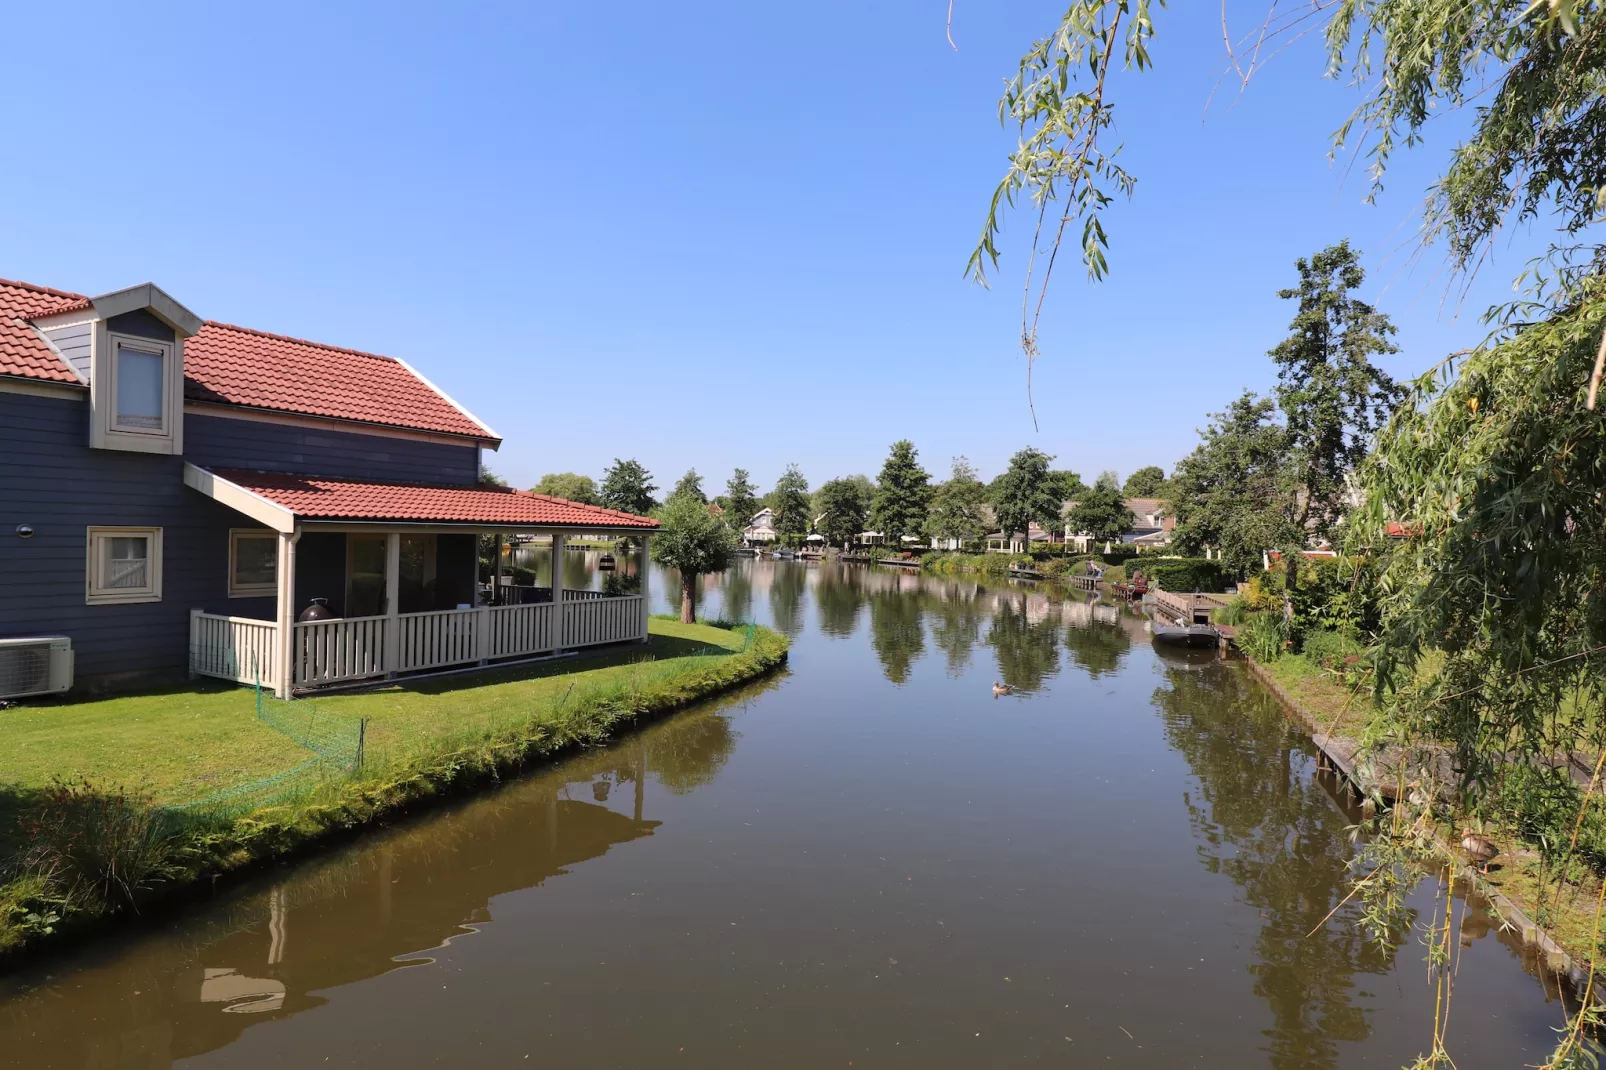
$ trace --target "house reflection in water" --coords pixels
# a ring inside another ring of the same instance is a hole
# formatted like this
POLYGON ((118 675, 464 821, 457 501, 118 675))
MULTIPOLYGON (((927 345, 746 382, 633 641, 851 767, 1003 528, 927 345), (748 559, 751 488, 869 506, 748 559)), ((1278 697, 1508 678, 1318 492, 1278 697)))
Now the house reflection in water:
POLYGON ((73 998, 62 999, 51 976, 13 977, 0 982, 0 1065, 155 1070, 229 1044, 251 1023, 290 1016, 326 1002, 314 993, 429 961, 431 951, 491 920, 490 901, 501 894, 534 887, 617 846, 652 834, 659 823, 642 817, 648 772, 669 791, 683 792, 709 780, 724 762, 736 738, 725 716, 706 711, 661 724, 613 748, 584 755, 545 775, 514 783, 493 795, 297 869, 293 879, 253 894, 243 894, 177 933, 152 933, 85 952, 85 961, 68 964, 73 998), (605 785, 616 787, 612 807, 589 800, 610 797, 605 785))

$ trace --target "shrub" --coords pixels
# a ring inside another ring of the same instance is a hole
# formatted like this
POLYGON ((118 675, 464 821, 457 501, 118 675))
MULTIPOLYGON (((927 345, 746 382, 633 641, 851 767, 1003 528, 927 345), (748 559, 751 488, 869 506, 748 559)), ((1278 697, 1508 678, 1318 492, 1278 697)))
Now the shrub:
POLYGON ((1286 634, 1284 623, 1280 616, 1273 613, 1258 613, 1248 617, 1237 632, 1236 640, 1241 650, 1255 660, 1267 664, 1271 663, 1283 654, 1285 648, 1286 634))
POLYGON ((164 877, 171 864, 176 828, 147 798, 132 795, 119 788, 101 788, 86 779, 55 779, 31 801, 18 818, 18 837, 23 845, 20 870, 64 889, 69 900, 110 909, 133 905, 137 893, 164 877))
POLYGON ((1225 589, 1227 580, 1219 562, 1202 558, 1146 557, 1126 561, 1128 572, 1135 570, 1156 581, 1165 590, 1175 592, 1215 592, 1225 589))
POLYGON ((1248 615, 1249 609, 1247 601, 1241 597, 1236 597, 1227 603, 1213 611, 1211 615, 1213 623, 1232 626, 1240 625, 1248 615))

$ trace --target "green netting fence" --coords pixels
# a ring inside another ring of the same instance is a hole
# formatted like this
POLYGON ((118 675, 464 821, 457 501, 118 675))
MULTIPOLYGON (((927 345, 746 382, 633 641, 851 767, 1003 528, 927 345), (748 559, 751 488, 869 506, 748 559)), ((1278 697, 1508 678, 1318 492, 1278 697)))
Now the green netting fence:
MULTIPOLYGON (((375 754, 369 736, 369 719, 333 713, 312 696, 284 702, 262 687, 259 673, 254 673, 254 712, 257 720, 313 752, 307 760, 271 776, 226 788, 167 808, 196 816, 230 817, 291 799, 361 771, 368 764, 381 764, 386 754, 375 754)), ((720 621, 719 626, 744 633, 740 649, 710 643, 666 662, 647 658, 634 664, 630 673, 604 681, 576 681, 564 694, 554 714, 600 702, 632 703, 648 688, 683 671, 689 658, 719 658, 747 652, 752 646, 756 624, 720 621)), ((533 713, 511 705, 508 709, 477 718, 444 720, 433 730, 422 733, 392 733, 392 744, 406 751, 433 744, 449 747, 529 721, 533 713)))

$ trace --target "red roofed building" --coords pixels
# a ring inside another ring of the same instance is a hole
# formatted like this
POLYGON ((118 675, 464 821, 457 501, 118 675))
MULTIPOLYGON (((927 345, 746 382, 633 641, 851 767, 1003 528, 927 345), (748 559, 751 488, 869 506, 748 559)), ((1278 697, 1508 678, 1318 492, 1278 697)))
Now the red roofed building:
POLYGON ((586 645, 646 640, 646 591, 609 597, 564 589, 560 568, 550 588, 513 587, 502 569, 503 536, 544 537, 560 552, 568 534, 638 535, 636 575, 644 581, 650 519, 483 483, 482 451, 500 446, 500 436, 401 359, 204 320, 150 283, 95 297, 0 279, 0 498, 2 502, 0 568, 0 698, 77 688, 102 691, 187 672, 271 685, 280 693, 518 659, 586 645), (481 575, 481 538, 498 547, 489 575, 481 575))

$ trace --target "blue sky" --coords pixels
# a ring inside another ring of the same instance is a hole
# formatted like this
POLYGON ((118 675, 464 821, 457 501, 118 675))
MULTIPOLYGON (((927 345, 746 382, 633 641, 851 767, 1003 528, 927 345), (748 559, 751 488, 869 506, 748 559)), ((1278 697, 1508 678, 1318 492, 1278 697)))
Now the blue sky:
MULTIPOLYGON (((1411 265, 1416 208, 1452 142, 1453 126, 1400 159, 1378 204, 1364 205, 1365 175, 1328 164, 1328 136, 1356 101, 1354 89, 1324 78, 1318 42, 1299 42, 1277 58, 1240 97, 1229 84, 1205 107, 1225 61, 1217 4, 1179 3, 1160 13, 1154 71, 1118 80, 1118 130, 1138 194, 1112 212, 1112 278, 1096 287, 1063 267, 1044 318, 1035 392, 1041 431, 1031 429, 1016 339, 1028 220, 1011 220, 996 288, 982 291, 961 274, 1013 137, 996 123, 996 97, 1020 53, 1055 22, 1063 3, 955 1, 954 52, 944 38, 945 0, 820 0, 810 3, 429 5, 25 5, 10 12, 10 37, 50 46, 9 48, 0 85, 13 110, 12 165, 0 170, 0 275, 94 294, 150 278, 205 317, 404 357, 507 438, 492 466, 526 487, 546 471, 600 472, 614 456, 639 457, 665 485, 695 465, 713 490, 740 464, 767 488, 790 460, 812 480, 878 469, 890 441, 910 437, 936 473, 964 453, 989 477, 1029 443, 1085 474, 1173 462, 1193 447, 1196 428, 1246 386, 1264 390, 1292 309, 1275 299, 1298 257, 1346 236, 1366 252, 1367 296, 1396 319, 1402 351, 1387 366, 1405 376, 1482 336, 1477 313, 1506 294, 1526 255, 1503 247, 1455 318, 1440 253, 1411 265)), ((1233 0, 1244 30, 1263 4, 1233 0)))

